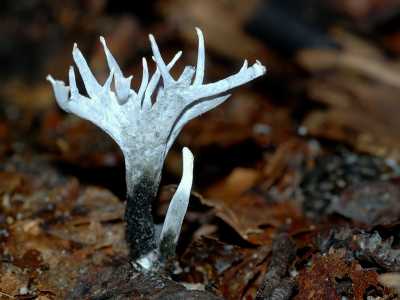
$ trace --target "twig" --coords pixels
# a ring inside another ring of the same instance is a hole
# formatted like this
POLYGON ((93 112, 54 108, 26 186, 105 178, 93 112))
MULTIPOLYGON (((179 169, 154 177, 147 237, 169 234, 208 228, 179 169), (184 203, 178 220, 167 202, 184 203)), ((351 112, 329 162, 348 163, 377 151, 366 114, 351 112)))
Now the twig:
POLYGON ((287 277, 289 268, 295 256, 295 250, 296 250, 294 241, 287 233, 281 233, 275 240, 273 246, 271 259, 267 269, 267 271, 258 290, 256 300, 282 300, 289 299, 293 290, 298 284, 297 282, 287 277))

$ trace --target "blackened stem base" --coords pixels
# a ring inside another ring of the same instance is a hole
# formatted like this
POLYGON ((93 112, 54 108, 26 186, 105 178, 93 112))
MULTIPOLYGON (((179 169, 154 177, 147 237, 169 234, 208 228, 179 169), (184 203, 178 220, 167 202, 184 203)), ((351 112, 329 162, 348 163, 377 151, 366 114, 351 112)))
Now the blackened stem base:
POLYGON ((155 233, 154 222, 151 213, 151 203, 157 193, 158 184, 157 180, 152 180, 144 176, 138 180, 130 191, 128 188, 126 203, 126 207, 124 219, 125 220, 127 241, 130 249, 130 257, 132 260, 136 260, 156 250, 157 246, 157 240, 155 233))

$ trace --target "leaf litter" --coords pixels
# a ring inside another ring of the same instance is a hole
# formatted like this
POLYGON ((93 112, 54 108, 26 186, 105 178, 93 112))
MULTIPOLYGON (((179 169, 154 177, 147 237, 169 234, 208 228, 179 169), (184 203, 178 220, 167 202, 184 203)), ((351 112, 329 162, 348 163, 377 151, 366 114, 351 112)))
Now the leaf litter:
POLYGON ((2 16, 13 24, 26 20, 20 27, 0 27, 0 31, 17 43, 4 43, 2 50, 9 58, 0 73, 0 146, 0 247, 2 261, 0 271, 0 297, 6 299, 254 299, 258 296, 264 299, 397 299, 395 279, 399 272, 399 165, 400 157, 399 130, 398 31, 390 18, 398 13, 392 1, 367 1, 357 9, 346 5, 345 1, 337 1, 337 10, 348 13, 350 23, 358 30, 350 30, 340 22, 329 29, 328 36, 341 47, 337 49, 301 49, 291 61, 239 29, 251 15, 251 10, 260 3, 254 0, 246 6, 238 2, 192 1, 169 0, 148 9, 148 23, 128 12, 122 19, 116 16, 107 1, 89 2, 83 5, 38 2, 25 6, 6 7, 2 16), (62 78, 55 66, 67 66, 72 41, 78 41, 87 54, 97 78, 106 78, 105 61, 101 61, 99 46, 94 43, 100 33, 113 38, 113 46, 125 68, 136 76, 141 66, 139 57, 151 53, 145 42, 148 32, 153 32, 163 46, 167 56, 184 48, 187 53, 171 72, 173 76, 180 74, 184 66, 192 64, 197 51, 188 31, 199 25, 204 32, 210 51, 206 64, 210 72, 205 81, 212 82, 227 77, 243 58, 259 58, 269 66, 267 78, 238 91, 223 105, 191 122, 185 127, 166 160, 160 193, 153 205, 153 217, 160 224, 176 188, 180 172, 180 149, 186 145, 195 152, 195 180, 192 194, 177 250, 179 260, 174 267, 173 282, 155 274, 138 274, 129 262, 123 221, 125 192, 122 155, 111 139, 88 122, 63 114, 54 104, 50 86, 43 84, 43 74, 50 72, 62 78), (278 255, 285 252, 279 238, 286 234, 294 240, 295 254, 290 260, 278 255), (287 274, 279 278, 277 285, 267 285, 270 272, 278 265, 284 266, 287 274), (22 53, 18 45, 28 42, 31 60, 21 72, 19 61, 22 53), (35 13, 31 19, 20 18, 28 7, 35 13), (367 30, 376 39, 366 39, 362 30, 367 30), (270 289, 273 298, 259 292, 270 289))

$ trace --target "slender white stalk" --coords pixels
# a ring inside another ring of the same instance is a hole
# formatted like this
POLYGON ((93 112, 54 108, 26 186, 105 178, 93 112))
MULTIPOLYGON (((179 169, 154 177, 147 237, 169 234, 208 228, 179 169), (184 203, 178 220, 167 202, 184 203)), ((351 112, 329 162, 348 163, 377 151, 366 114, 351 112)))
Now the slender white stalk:
POLYGON ((193 178, 193 163, 194 157, 190 150, 186 147, 182 150, 183 158, 183 172, 181 181, 170 203, 160 237, 160 245, 166 240, 170 237, 172 237, 172 241, 166 241, 176 246, 183 221, 187 208, 189 201, 191 189, 193 178))

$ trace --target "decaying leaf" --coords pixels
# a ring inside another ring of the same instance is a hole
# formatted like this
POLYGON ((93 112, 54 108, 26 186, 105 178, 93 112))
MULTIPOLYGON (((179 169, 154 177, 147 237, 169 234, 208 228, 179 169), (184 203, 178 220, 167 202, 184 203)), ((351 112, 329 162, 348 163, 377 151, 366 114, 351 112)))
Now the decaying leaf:
MULTIPOLYGON (((386 239, 381 237, 380 234, 372 229, 371 232, 363 232, 359 229, 341 228, 336 230, 331 230, 328 235, 320 234, 319 241, 319 248, 322 253, 327 253, 333 249, 345 249, 347 259, 352 260, 357 260, 371 263, 380 271, 400 271, 400 250, 393 247, 394 236, 390 236, 386 239)), ((381 229, 382 235, 390 235, 391 231, 385 232, 381 229)), ((392 233, 397 229, 394 226, 392 233)))
MULTIPOLYGON (((255 281, 254 285, 259 284, 261 278, 258 278, 261 270, 264 266, 262 264, 270 251, 270 244, 251 249, 242 249, 236 246, 228 245, 211 238, 203 237, 193 242, 192 243, 182 257, 182 261, 193 268, 189 274, 192 274, 192 279, 198 277, 195 273, 200 271, 204 274, 202 280, 207 284, 211 284, 219 289, 224 297, 231 299, 240 299, 247 288, 253 287, 253 279, 255 281)), ((255 297, 257 291, 254 287, 247 295, 255 297)))
POLYGON ((201 199, 202 203, 214 207, 216 211, 216 215, 232 227, 243 238, 252 243, 259 245, 272 241, 274 230, 279 229, 289 230, 292 234, 307 231, 314 222, 302 213, 302 199, 293 195, 300 184, 298 178, 302 171, 302 164, 312 159, 316 154, 311 149, 313 144, 307 145, 296 139, 292 139, 281 145, 274 154, 266 163, 263 171, 240 168, 235 169, 222 181, 208 188, 205 193, 207 199, 201 199))
POLYGON ((311 260, 312 266, 307 270, 302 270, 296 278, 300 283, 298 288, 299 293, 293 298, 297 300, 302 299, 341 299, 342 296, 348 296, 351 292, 356 300, 362 300, 369 287, 373 287, 375 293, 388 297, 393 296, 393 291, 386 288, 385 289, 378 285, 378 273, 374 270, 369 270, 362 267, 356 259, 349 265, 345 259, 345 249, 336 250, 331 248, 328 255, 324 256, 319 254, 314 255, 311 260), (348 284, 343 284, 345 280, 348 284))
POLYGON ((360 226, 371 226, 375 224, 391 224, 400 221, 400 186, 394 183, 385 181, 367 181, 355 186, 350 187, 345 190, 339 202, 337 202, 333 209, 337 212, 352 220, 356 224, 360 226))

